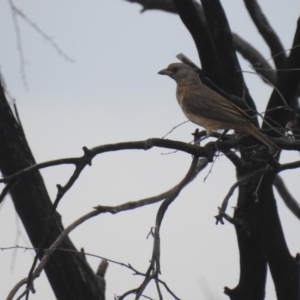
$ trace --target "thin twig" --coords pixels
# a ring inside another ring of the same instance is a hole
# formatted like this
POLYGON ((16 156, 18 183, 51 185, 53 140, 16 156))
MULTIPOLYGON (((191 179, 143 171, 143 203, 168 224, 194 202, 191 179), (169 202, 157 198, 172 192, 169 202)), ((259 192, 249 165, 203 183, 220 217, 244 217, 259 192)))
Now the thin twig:
POLYGON ((71 58, 59 47, 57 43, 54 42, 53 38, 48 35, 42 30, 33 22, 17 7, 16 7, 12 1, 13 0, 9 0, 11 7, 15 13, 15 14, 20 16, 21 17, 39 34, 47 41, 49 42, 52 47, 56 50, 58 54, 64 58, 66 60, 73 63, 75 60, 71 58))
POLYGON ((165 138, 170 134, 176 129, 182 125, 189 122, 189 120, 187 120, 175 126, 168 132, 161 138, 163 139, 165 138))
POLYGON ((11 10, 12 16, 16 34, 17 43, 17 47, 19 56, 20 66, 20 70, 21 76, 25 89, 28 90, 27 79, 26 81, 25 64, 25 60, 24 55, 21 38, 20 30, 17 18, 17 13, 15 9, 15 7, 12 1, 13 0, 8 0, 11 10))
POLYGON ((236 188, 240 185, 246 181, 248 181, 260 175, 262 175, 266 173, 271 171, 271 169, 265 168, 266 169, 261 169, 255 172, 240 179, 235 183, 234 183, 225 197, 222 203, 221 209, 220 207, 219 210, 219 214, 215 217, 217 221, 216 222, 217 225, 219 221, 222 224, 224 224, 223 220, 222 220, 227 208, 229 200, 236 188))
POLYGON ((199 157, 195 156, 192 161, 189 171, 185 177, 178 186, 177 190, 166 199, 161 205, 158 211, 156 218, 156 222, 154 234, 154 238, 153 251, 150 265, 146 274, 147 274, 143 282, 137 290, 136 298, 134 299, 139 299, 146 287, 152 279, 157 279, 160 272, 160 229, 163 218, 169 206, 177 197, 183 188, 194 178, 197 167, 199 157))

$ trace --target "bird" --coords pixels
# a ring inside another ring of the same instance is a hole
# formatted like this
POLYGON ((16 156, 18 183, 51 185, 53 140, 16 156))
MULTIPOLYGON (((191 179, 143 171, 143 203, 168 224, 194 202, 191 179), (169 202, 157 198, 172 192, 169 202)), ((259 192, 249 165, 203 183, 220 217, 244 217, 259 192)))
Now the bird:
POLYGON ((177 84, 176 93, 177 100, 185 116, 192 122, 205 128, 207 136, 212 134, 213 130, 218 130, 222 129, 226 130, 231 129, 251 135, 264 144, 271 150, 281 150, 278 146, 258 129, 255 125, 251 123, 250 118, 243 110, 221 95, 202 83, 196 70, 187 64, 181 63, 172 63, 166 68, 157 73, 161 75, 166 75, 174 79, 177 84))

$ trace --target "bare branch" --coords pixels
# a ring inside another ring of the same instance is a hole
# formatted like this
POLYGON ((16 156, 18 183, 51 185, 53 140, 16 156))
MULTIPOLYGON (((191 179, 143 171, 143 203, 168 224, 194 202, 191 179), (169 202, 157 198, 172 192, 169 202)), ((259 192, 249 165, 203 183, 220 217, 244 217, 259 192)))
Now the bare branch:
MULTIPOLYGON (((178 12, 173 0, 124 0, 128 2, 141 4, 144 7, 141 9, 141 13, 142 13, 148 10, 160 10, 172 13, 178 13, 178 12)), ((196 8, 199 13, 199 14, 203 15, 203 13, 201 5, 197 1, 193 0, 195 8, 196 8)))
MULTIPOLYGON (((296 200, 290 193, 287 188, 282 178, 278 175, 275 178, 274 182, 274 186, 275 186, 278 192, 285 203, 286 205, 297 218, 300 219, 300 208, 299 204, 296 200)), ((300 163, 298 161, 298 163, 300 167, 300 163)))
POLYGON ((108 264, 107 260, 103 259, 105 260, 102 260, 98 267, 96 274, 96 275, 101 277, 104 278, 105 276, 106 271, 108 266, 108 264))
POLYGON ((284 64, 286 60, 286 57, 284 49, 279 38, 269 23, 256 0, 244 0, 245 5, 252 19, 258 30, 268 45, 269 47, 277 69, 280 69, 284 64))
POLYGON ((200 147, 192 145, 179 141, 166 140, 157 138, 153 138, 146 140, 142 141, 130 142, 124 142, 112 144, 108 144, 94 147, 95 148, 89 149, 83 147, 85 153, 82 157, 74 158, 69 158, 54 160, 42 163, 36 164, 10 176, 6 176, 1 179, 0 178, 0 182, 6 183, 19 178, 35 170, 40 169, 46 168, 52 166, 67 164, 73 164, 76 166, 80 164, 90 165, 92 160, 96 155, 104 153, 113 151, 130 150, 143 150, 147 151, 154 147, 164 148, 168 149, 172 149, 185 152, 193 155, 197 155, 200 157, 208 157, 211 153, 207 147, 200 147))
POLYGON ((12 0, 10 0, 8 1, 11 9, 12 16, 16 34, 17 43, 18 55, 19 53, 20 69, 21 77, 25 88, 28 89, 26 77, 25 68, 25 60, 24 55, 21 38, 20 30, 17 18, 17 12, 16 12, 14 4, 13 4, 12 0))
POLYGON ((10 292, 7 298, 5 299, 8 300, 12 300, 14 296, 21 287, 27 283, 27 278, 25 278, 23 279, 17 283, 14 287, 10 292))
MULTIPOLYGON (((46 252, 35 270, 32 274, 31 278, 31 282, 32 281, 38 277, 39 277, 46 264, 52 255, 60 244, 68 235, 68 234, 78 226, 87 220, 100 214, 102 212, 100 211, 95 210, 80 218, 66 228, 46 252)), ((29 278, 29 277, 23 279, 18 283, 16 285, 11 291, 8 296, 6 300, 12 300, 14 296, 18 290, 21 286, 27 283, 26 293, 30 290, 29 289, 28 286, 30 286, 30 284, 28 284, 29 278)))
POLYGON ((262 169, 261 169, 255 172, 240 179, 234 184, 232 186, 227 194, 223 200, 221 208, 219 208, 219 214, 216 216, 215 217, 217 221, 216 222, 217 225, 219 221, 222 224, 224 224, 223 220, 229 200, 236 188, 243 183, 258 176, 260 176, 268 172, 271 172, 271 169, 267 167, 268 168, 262 169))
POLYGON ((53 38, 48 35, 43 31, 25 15, 20 9, 15 6, 12 0, 9 0, 10 5, 12 10, 13 10, 15 16, 18 15, 25 21, 39 34, 47 41, 49 42, 52 47, 56 50, 58 54, 64 58, 66 60, 70 62, 75 62, 75 60, 71 58, 64 52, 61 49, 58 45, 58 44, 54 42, 53 38))
MULTIPOLYGON (((116 261, 102 256, 90 253, 85 252, 84 254, 85 256, 89 256, 101 259, 103 261, 105 261, 122 266, 134 271, 137 275, 143 275, 144 277, 144 274, 137 271, 129 264, 125 264, 121 262, 116 261)), ((29 250, 33 250, 37 251, 39 248, 28 247, 16 245, 17 246, 5 247, 0 247, 1 252, 2 251, 16 249, 22 249, 26 251, 29 250)), ((66 252, 79 253, 79 251, 78 250, 66 249, 62 248, 58 248, 54 250, 57 251, 62 251, 66 252)), ((48 251, 51 249, 49 248, 44 248, 43 251, 48 251)), ((81 254, 83 253, 81 252, 80 252, 81 254)))
MULTIPOLYGON (((189 170, 187 174, 177 187, 178 187, 176 191, 168 196, 164 202, 161 205, 157 213, 156 220, 154 235, 154 240, 152 258, 144 280, 136 292, 136 299, 139 299, 145 289, 152 279, 154 279, 157 285, 158 293, 161 299, 162 296, 158 284, 158 277, 161 272, 160 267, 160 229, 163 218, 169 206, 177 197, 183 188, 192 180, 193 180, 198 172, 197 170, 199 157, 198 156, 194 156, 189 170)), ((197 142, 198 138, 197 139, 198 131, 197 129, 194 134, 194 139, 195 143, 197 142)))
POLYGON ((168 130, 170 131, 166 133, 162 138, 163 139, 164 139, 176 129, 182 125, 191 121, 187 120, 175 126, 170 130, 168 130))
MULTIPOLYGON (((253 75, 258 75, 266 82, 268 82, 269 86, 270 84, 273 89, 274 87, 274 91, 276 91, 281 99, 283 103, 280 103, 280 105, 283 105, 284 103, 284 108, 288 110, 292 111, 292 110, 289 106, 286 100, 280 91, 276 86, 277 85, 273 85, 273 83, 269 81, 265 76, 264 78, 262 74, 258 74, 254 72, 248 71, 243 71, 244 73, 255 74, 253 75)), ((268 109, 267 110, 266 112, 274 110, 274 108, 270 109, 272 110, 268 109)), ((278 107, 281 108, 280 106, 279 106, 275 108, 277 109, 278 107)))
MULTIPOLYGON (((298 112, 299 106, 297 96, 298 91, 300 82, 300 71, 287 71, 285 72, 280 72, 278 75, 278 81, 276 86, 284 98, 288 106, 293 109, 293 114, 289 111, 284 110, 278 111, 270 111, 268 110, 281 105, 281 98, 278 93, 274 90, 271 95, 267 108, 267 112, 266 116, 269 120, 273 120, 280 125, 285 128, 287 124, 298 112)), ((288 57, 284 66, 283 65, 284 69, 292 70, 300 68, 300 19, 298 19, 297 24, 297 28, 294 36, 293 47, 288 57)), ((263 122, 262 128, 265 129, 270 126, 263 122)), ((271 132, 271 135, 278 136, 277 132, 271 132)))
POLYGON ((300 161, 295 161, 291 163, 281 164, 278 168, 278 172, 284 171, 286 170, 295 169, 300 167, 300 161))
MULTIPOLYGON (((135 299, 139 299, 145 289, 149 283, 153 280, 157 281, 160 273, 160 227, 165 213, 170 204, 175 200, 181 191, 187 184, 193 180, 198 172, 198 158, 196 155, 193 159, 191 166, 187 174, 183 180, 175 187, 162 204, 159 209, 157 214, 154 235, 154 240, 152 257, 151 262, 145 276, 145 278, 139 288, 129 291, 137 295, 135 299)), ((124 299, 128 295, 128 291, 120 297, 117 299, 124 299)), ((160 295, 160 291, 158 288, 158 292, 160 295)))
POLYGON ((26 63, 23 49, 21 36, 20 29, 18 21, 17 16, 19 16, 25 21, 39 34, 47 41, 49 42, 52 47, 56 50, 58 54, 64 58, 66 60, 70 62, 75 62, 75 60, 71 58, 63 51, 61 49, 58 44, 54 42, 53 38, 52 38, 43 31, 34 23, 17 7, 15 5, 12 0, 8 0, 9 5, 11 10, 13 22, 14 24, 17 42, 17 47, 19 56, 20 66, 20 70, 22 81, 26 90, 28 90, 28 88, 25 70, 25 65, 26 63))
POLYGON ((102 260, 99 265, 96 273, 96 277, 101 290, 104 295, 105 295, 106 283, 105 279, 104 278, 108 265, 108 261, 106 260, 102 260))
POLYGON ((174 193, 178 195, 181 189, 187 184, 192 181, 199 172, 205 167, 207 163, 207 159, 202 159, 200 163, 195 166, 192 173, 189 171, 189 179, 185 178, 182 182, 167 192, 157 196, 141 200, 134 202, 129 202, 115 207, 101 206, 96 207, 96 210, 93 211, 80 218, 73 223, 65 229, 57 239, 45 253, 42 259, 36 269, 32 272, 30 281, 29 277, 22 280, 14 287, 8 296, 7 300, 12 299, 18 290, 21 286, 27 283, 27 287, 22 295, 25 295, 29 291, 32 281, 39 277, 43 269, 53 253, 57 248, 62 241, 68 236, 68 234, 78 226, 87 220, 100 214, 108 212, 115 214, 124 211, 141 207, 147 205, 155 203, 173 195, 174 193))
POLYGON ((277 77, 276 72, 263 56, 250 44, 243 39, 238 35, 234 33, 233 34, 233 41, 235 49, 247 60, 249 61, 255 71, 260 74, 261 79, 268 84, 272 83, 273 87, 275 85, 277 81, 277 77), (264 79, 266 78, 267 80, 264 79))
POLYGON ((143 8, 141 9, 141 13, 146 11, 147 10, 160 10, 172 13, 177 13, 177 10, 174 4, 173 0, 130 0, 124 0, 128 2, 141 4, 143 8))

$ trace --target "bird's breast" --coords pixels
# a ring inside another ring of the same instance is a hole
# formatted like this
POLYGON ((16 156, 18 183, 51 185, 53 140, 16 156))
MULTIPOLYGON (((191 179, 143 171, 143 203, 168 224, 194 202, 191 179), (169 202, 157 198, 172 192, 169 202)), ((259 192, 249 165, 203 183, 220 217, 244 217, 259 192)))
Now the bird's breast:
POLYGON ((182 105, 183 98, 183 96, 184 98, 183 93, 179 92, 181 91, 177 89, 176 96, 176 98, 180 106, 182 105))
POLYGON ((201 117, 198 113, 198 115, 188 112, 184 107, 183 103, 184 95, 180 93, 177 92, 176 95, 177 100, 185 116, 192 122, 201 126, 205 127, 205 124, 207 124, 207 118, 203 117, 201 117))

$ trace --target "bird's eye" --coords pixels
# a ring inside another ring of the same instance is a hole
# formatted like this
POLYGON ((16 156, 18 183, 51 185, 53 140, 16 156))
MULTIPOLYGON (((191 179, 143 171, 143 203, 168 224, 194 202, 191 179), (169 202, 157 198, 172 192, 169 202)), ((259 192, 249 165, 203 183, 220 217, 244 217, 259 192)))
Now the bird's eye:
POLYGON ((178 71, 178 67, 172 67, 171 71, 174 73, 176 73, 178 71))

